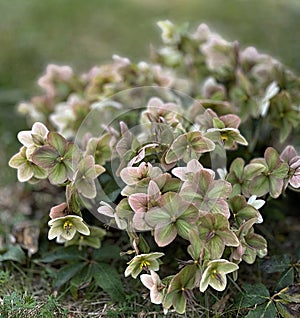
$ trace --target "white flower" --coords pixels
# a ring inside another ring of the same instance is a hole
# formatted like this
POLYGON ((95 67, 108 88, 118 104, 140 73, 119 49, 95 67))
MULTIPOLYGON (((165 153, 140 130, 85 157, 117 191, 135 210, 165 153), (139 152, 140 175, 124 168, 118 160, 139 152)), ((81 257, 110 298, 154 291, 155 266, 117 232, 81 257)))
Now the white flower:
MULTIPOLYGON (((265 204, 265 201, 261 199, 256 200, 257 196, 256 195, 252 195, 248 200, 247 203, 252 206, 256 209, 258 210, 259 209, 265 204)), ((262 223, 263 221, 262 215, 258 212, 258 221, 257 219, 256 223, 262 223)))
POLYGON ((275 81, 273 81, 266 89, 265 95, 264 96, 260 104, 260 113, 262 117, 265 117, 268 111, 270 103, 270 100, 278 93, 280 89, 275 81))

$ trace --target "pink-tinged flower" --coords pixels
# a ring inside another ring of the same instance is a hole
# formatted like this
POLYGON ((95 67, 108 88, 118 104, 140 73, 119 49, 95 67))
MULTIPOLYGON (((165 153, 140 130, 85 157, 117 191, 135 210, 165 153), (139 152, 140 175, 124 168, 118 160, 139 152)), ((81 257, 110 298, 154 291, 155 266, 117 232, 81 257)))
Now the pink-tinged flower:
POLYGON ((136 230, 143 231, 151 230, 151 226, 150 228, 145 221, 145 215, 151 208, 159 206, 159 204, 161 197, 161 192, 158 186, 154 180, 150 180, 147 191, 147 193, 134 193, 128 197, 128 202, 130 206, 135 213, 133 217, 133 226, 136 230))
POLYGON ((67 216, 61 217, 53 219, 48 222, 48 224, 50 228, 48 235, 48 239, 51 240, 55 238, 56 236, 59 240, 61 238, 65 240, 70 240, 75 236, 76 232, 78 232, 84 235, 89 235, 90 231, 87 225, 84 223, 82 218, 76 215, 69 215, 67 216))
POLYGON ((161 304, 163 299, 163 290, 164 286, 161 281, 158 275, 155 271, 150 270, 150 275, 148 274, 142 274, 140 277, 141 281, 145 287, 149 289, 150 291, 150 298, 152 303, 157 304, 161 304))
POLYGON ((219 260, 215 260, 208 262, 207 268, 205 270, 202 276, 200 283, 200 290, 201 292, 205 292, 209 285, 213 288, 218 291, 222 291, 226 288, 227 282, 226 274, 236 271, 240 267, 236 264, 228 261, 224 259, 217 259, 219 260))
POLYGON ((199 212, 197 208, 193 205, 186 202, 181 198, 179 194, 172 192, 166 192, 162 197, 160 201, 160 206, 153 208, 148 212, 146 213, 145 218, 146 222, 154 229, 154 238, 157 245, 161 247, 169 245, 176 237, 178 235, 187 240, 189 237, 189 233, 195 225, 197 221, 199 216, 199 212))
POLYGON ((50 213, 49 215, 51 219, 59 218, 60 217, 64 217, 66 214, 67 208, 67 204, 68 203, 64 202, 51 208, 50 213))
POLYGON ((280 159, 285 162, 288 163, 289 167, 289 171, 288 176, 289 177, 288 182, 291 186, 295 188, 299 188, 300 186, 300 157, 293 146, 288 145, 283 151, 280 156, 280 159))
POLYGON ((201 163, 198 160, 194 159, 193 159, 188 162, 186 167, 177 167, 172 170, 172 174, 173 174, 181 180, 184 181, 192 182, 194 179, 194 175, 202 170, 204 170, 210 173, 214 179, 215 174, 213 170, 204 168, 201 163))
POLYGON ((119 216, 117 212, 107 203, 103 201, 101 201, 100 204, 100 206, 97 211, 99 212, 99 213, 114 219, 118 228, 122 230, 127 228, 127 222, 121 218, 119 216))
POLYGON ((134 185, 138 183, 140 181, 146 178, 150 178, 151 179, 156 177, 162 174, 162 170, 160 168, 151 166, 151 163, 142 162, 138 167, 127 167, 121 170, 120 175, 121 179, 128 185, 134 185))
POLYGON ((154 97, 149 100, 146 111, 145 110, 142 114, 141 121, 143 123, 154 123, 169 124, 173 126, 177 124, 179 124, 179 120, 181 116, 181 112, 182 112, 179 106, 173 103, 164 103, 161 99, 154 97))
POLYGON ((53 96, 57 93, 56 92, 55 82, 65 82, 69 81, 72 77, 73 75, 73 71, 71 67, 67 66, 60 66, 52 64, 48 64, 46 71, 46 74, 41 77, 38 81, 39 86, 43 88, 48 95, 53 96))

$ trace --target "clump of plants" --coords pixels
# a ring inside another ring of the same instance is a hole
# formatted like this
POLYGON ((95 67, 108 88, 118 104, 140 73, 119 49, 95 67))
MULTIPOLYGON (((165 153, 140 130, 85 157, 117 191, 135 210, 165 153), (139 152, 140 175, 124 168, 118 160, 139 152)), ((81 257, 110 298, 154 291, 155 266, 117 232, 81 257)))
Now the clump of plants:
POLYGON ((295 190, 300 188, 300 156, 291 144, 299 131, 300 78, 271 56, 259 53, 254 47, 241 48, 238 42, 228 42, 202 23, 195 32, 190 32, 187 26, 177 26, 169 21, 157 23, 162 30, 163 47, 151 50, 152 62, 133 63, 129 59, 115 56, 112 63, 92 68, 87 74, 78 74, 68 66, 49 65, 45 73, 38 82, 44 93, 18 105, 20 110, 33 124, 31 130, 19 132, 18 138, 22 145, 20 151, 10 159, 9 165, 17 169, 19 182, 37 183, 45 179, 65 191, 65 201, 50 208, 48 238, 66 246, 76 245, 81 249, 86 245, 98 249, 109 231, 99 224, 98 219, 105 225, 127 232, 131 248, 121 251, 131 257, 124 271, 126 277, 139 278, 144 286, 149 289, 151 303, 162 305, 164 311, 173 310, 183 314, 196 291, 205 296, 209 290, 224 292, 228 284, 228 276, 232 282, 237 280, 241 261, 250 264, 267 255, 267 240, 255 231, 264 220, 259 210, 262 206, 284 194, 287 188, 295 190), (95 222, 89 222, 88 211, 93 215, 95 222))

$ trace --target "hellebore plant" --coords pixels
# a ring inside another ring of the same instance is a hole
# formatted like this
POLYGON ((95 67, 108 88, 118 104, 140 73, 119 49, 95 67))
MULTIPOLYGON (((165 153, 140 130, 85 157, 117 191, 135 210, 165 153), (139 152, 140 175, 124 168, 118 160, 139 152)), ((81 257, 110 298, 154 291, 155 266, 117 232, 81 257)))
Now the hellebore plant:
POLYGON ((179 313, 184 313, 195 292, 203 293, 226 290, 228 274, 237 280, 240 262, 254 263, 257 257, 264 257, 267 253, 267 241, 255 230, 264 219, 258 209, 280 196, 289 188, 293 190, 300 188, 300 157, 293 146, 283 144, 299 131, 300 78, 271 56, 259 53, 252 47, 242 49, 237 42, 229 43, 202 23, 194 33, 167 20, 157 23, 162 30, 163 47, 152 51, 153 63, 132 63, 129 59, 114 56, 111 64, 95 67, 85 74, 78 75, 70 67, 50 65, 39 82, 44 94, 18 106, 19 110, 34 122, 31 131, 20 132, 18 138, 22 145, 20 152, 11 158, 9 165, 18 170, 18 181, 35 183, 47 178, 54 185, 65 188, 65 202, 51 208, 48 238, 67 245, 99 247, 107 232, 96 224, 87 224, 86 212, 91 211, 100 221, 127 232, 132 249, 121 254, 133 255, 125 271, 125 277, 139 278, 150 292, 150 301, 161 305, 166 313, 172 306, 179 313), (179 245, 183 259, 179 261, 175 250, 179 245), (178 268, 164 264, 177 264, 178 268))

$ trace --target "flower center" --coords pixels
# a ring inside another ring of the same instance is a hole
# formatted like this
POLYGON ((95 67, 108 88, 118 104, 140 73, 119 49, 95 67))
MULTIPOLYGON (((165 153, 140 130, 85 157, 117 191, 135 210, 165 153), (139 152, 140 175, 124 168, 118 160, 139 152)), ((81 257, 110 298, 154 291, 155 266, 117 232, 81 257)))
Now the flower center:
POLYGON ((225 144, 228 139, 228 135, 223 133, 221 133, 221 139, 223 144, 225 144))
POLYGON ((147 268, 149 265, 150 267, 150 262, 146 260, 142 260, 140 264, 140 269, 147 268))
POLYGON ((70 234, 70 230, 71 230, 73 226, 72 222, 68 221, 65 221, 64 225, 63 226, 64 229, 68 235, 70 234))

